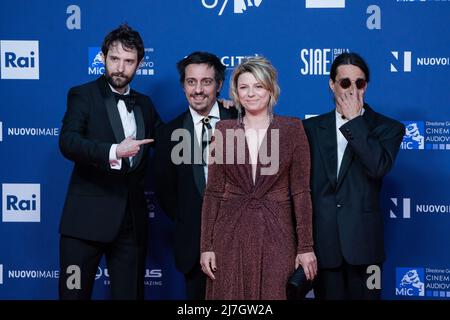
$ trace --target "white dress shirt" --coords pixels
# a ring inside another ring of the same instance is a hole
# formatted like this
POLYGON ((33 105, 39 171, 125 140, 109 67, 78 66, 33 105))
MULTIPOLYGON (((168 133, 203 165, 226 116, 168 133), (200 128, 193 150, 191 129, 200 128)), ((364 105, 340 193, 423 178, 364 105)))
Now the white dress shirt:
MULTIPOLYGON (((345 118, 344 120, 343 117, 337 110, 335 110, 336 120, 336 125, 337 147, 337 176, 339 176, 339 172, 343 156, 348 143, 347 139, 344 136, 339 129, 342 125, 346 124, 349 120, 345 118)), ((362 108, 360 114, 361 116, 364 112, 364 108, 362 108)))
MULTIPOLYGON (((192 117, 197 141, 200 148, 201 150, 202 140, 202 131, 203 125, 202 120, 205 116, 198 114, 195 110, 190 107, 189 106, 189 110, 190 112, 192 117)), ((217 100, 210 111, 209 116, 211 119, 212 134, 214 134, 214 132, 215 126, 218 121, 220 121, 220 114, 218 105, 217 100)), ((207 166, 204 166, 205 181, 207 181, 207 178, 208 170, 207 166)), ((207 148, 207 154, 209 154, 209 145, 207 148)))
MULTIPOLYGON (((131 137, 136 138, 136 132, 137 128, 134 114, 134 110, 130 113, 127 109, 124 101, 120 99, 117 103, 117 106, 119 113, 125 137, 131 137)), ((109 156, 110 165, 111 169, 121 170, 122 166, 122 159, 117 159, 116 151, 118 144, 113 144, 110 149, 109 156)), ((130 91, 129 85, 124 95, 129 95, 130 91)), ((111 85, 109 85, 113 92, 118 93, 111 85)), ((130 165, 132 165, 132 157, 129 157, 130 165)))

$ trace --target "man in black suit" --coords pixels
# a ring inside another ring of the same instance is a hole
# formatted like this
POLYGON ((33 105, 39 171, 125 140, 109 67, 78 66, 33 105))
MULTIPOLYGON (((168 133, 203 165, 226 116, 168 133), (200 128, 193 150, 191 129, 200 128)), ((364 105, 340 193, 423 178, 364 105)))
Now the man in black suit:
POLYGON ((175 222, 175 239, 174 250, 176 265, 179 271, 185 274, 186 293, 187 299, 204 299, 206 283, 206 278, 200 267, 200 232, 203 195, 207 178, 207 166, 205 160, 212 132, 217 122, 221 119, 236 118, 237 113, 234 109, 226 110, 217 99, 225 77, 225 68, 218 57, 210 53, 204 52, 195 52, 178 62, 177 66, 180 76, 180 81, 189 104, 189 109, 163 127, 158 132, 157 137, 155 166, 156 170, 156 195, 163 210, 175 222))
POLYGON ((355 53, 344 53, 336 58, 331 67, 329 85, 334 94, 336 109, 331 112, 305 120, 304 124, 311 148, 312 166, 311 183, 313 206, 313 229, 315 250, 319 268, 315 294, 319 299, 380 299, 380 290, 368 288, 367 283, 368 276, 367 267, 374 264, 380 267, 385 258, 384 250, 383 219, 379 204, 379 195, 383 178, 393 166, 404 132, 403 124, 373 111, 363 100, 369 78, 369 70, 363 59, 355 53))
POLYGON ((139 34, 125 24, 106 35, 102 47, 102 51, 106 73, 95 81, 69 89, 67 101, 67 110, 64 116, 59 143, 62 154, 74 164, 60 224, 60 272, 59 293, 61 299, 90 299, 99 262, 102 256, 105 255, 110 278, 113 299, 144 299, 144 274, 147 224, 146 202, 144 196, 144 176, 146 170, 149 146, 160 120, 150 98, 131 89, 129 84, 132 80, 144 55, 144 44, 139 34))

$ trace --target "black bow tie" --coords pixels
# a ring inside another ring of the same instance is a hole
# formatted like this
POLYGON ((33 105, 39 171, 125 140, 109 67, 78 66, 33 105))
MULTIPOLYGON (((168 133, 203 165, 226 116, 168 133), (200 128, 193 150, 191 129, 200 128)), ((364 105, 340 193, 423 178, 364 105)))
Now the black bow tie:
POLYGON ((117 93, 113 92, 117 103, 119 100, 123 100, 126 106, 128 112, 131 113, 133 110, 136 100, 136 96, 130 93, 129 95, 124 95, 117 93))

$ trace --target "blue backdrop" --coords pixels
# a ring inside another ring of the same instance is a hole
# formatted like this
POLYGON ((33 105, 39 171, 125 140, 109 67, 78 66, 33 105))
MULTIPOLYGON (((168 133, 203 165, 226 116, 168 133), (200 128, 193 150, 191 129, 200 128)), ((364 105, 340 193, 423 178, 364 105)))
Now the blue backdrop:
MULTIPOLYGON (((132 84, 133 88, 151 96, 162 118, 167 121, 187 108, 175 66, 176 62, 191 52, 198 50, 210 51, 220 56, 227 67, 227 81, 232 69, 244 56, 257 54, 267 56, 278 70, 281 95, 276 113, 301 117, 327 112, 333 108, 331 92, 328 88, 329 70, 335 55, 348 50, 358 52, 367 60, 373 74, 365 100, 376 110, 406 123, 407 131, 395 167, 385 180, 382 196, 386 231, 387 260, 383 267, 382 284, 383 299, 450 299, 450 239, 448 231, 450 227, 450 92, 449 88, 450 54, 450 1, 350 0, 169 0, 89 1, 16 0, 0 2, 1 77, 0 84, 0 182, 2 186, 2 219, 0 223, 0 299, 57 299, 58 261, 58 225, 72 164, 61 156, 57 144, 68 88, 94 79, 103 72, 103 66, 96 58, 104 35, 125 21, 142 34, 146 49, 144 64, 132 84)), ((184 299, 183 276, 175 270, 172 254, 172 224, 156 205, 149 176, 147 192, 150 236, 146 280, 146 299, 184 299)), ((94 298, 108 298, 108 274, 103 263, 98 271, 94 298)), ((228 97, 228 82, 221 94, 228 97)))

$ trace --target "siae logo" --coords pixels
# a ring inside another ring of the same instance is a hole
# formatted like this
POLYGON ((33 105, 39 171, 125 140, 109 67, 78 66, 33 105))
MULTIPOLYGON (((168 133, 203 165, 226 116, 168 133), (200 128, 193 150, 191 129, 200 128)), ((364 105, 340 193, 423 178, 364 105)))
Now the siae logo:
MULTIPOLYGON (((236 14, 241 14, 249 8, 252 7, 259 7, 261 4, 263 0, 222 0, 222 2, 218 15, 222 15, 224 10, 227 6, 229 2, 233 1, 233 12, 236 14)), ((202 6, 208 9, 212 9, 216 8, 219 4, 219 0, 202 0, 202 6)))
POLYGON ((0 264, 0 284, 3 284, 3 264, 0 264))
POLYGON ((411 217, 411 199, 409 198, 404 198, 399 200, 398 198, 390 198, 391 202, 394 204, 396 213, 392 210, 390 210, 390 218, 394 219, 398 217, 406 219, 410 219, 411 217), (401 208, 398 208, 399 203, 401 200, 401 204, 402 202, 401 208))
POLYGON ((40 222, 40 184, 3 184, 2 187, 3 222, 40 222))
POLYGON ((3 79, 39 79, 39 41, 7 41, 4 40, 0 41, 1 77, 3 79))
POLYGON ((300 57, 302 64, 300 71, 301 75, 329 75, 331 66, 334 59, 339 55, 344 52, 349 52, 349 49, 333 48, 305 48, 300 51, 300 57))
POLYGON ((400 56, 398 51, 391 51, 391 55, 395 58, 395 66, 392 62, 390 65, 390 71, 393 72, 399 72, 398 70, 401 66, 403 70, 403 72, 411 72, 412 68, 411 69, 412 56, 412 52, 410 51, 404 51, 403 53, 403 57, 399 59, 399 55, 400 56), (401 60, 403 61, 398 61, 401 60))

